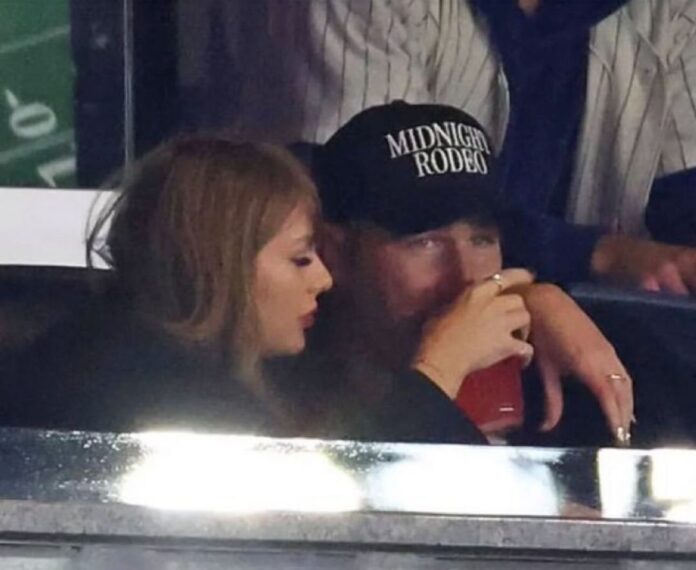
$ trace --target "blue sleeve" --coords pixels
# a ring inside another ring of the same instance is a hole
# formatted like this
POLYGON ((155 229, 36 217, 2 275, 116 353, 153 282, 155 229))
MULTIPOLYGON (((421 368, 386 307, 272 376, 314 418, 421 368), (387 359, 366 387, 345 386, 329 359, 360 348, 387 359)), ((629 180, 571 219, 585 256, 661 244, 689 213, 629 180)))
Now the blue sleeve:
POLYGON ((520 208, 507 210, 502 217, 502 235, 506 266, 518 266, 534 269, 540 280, 564 283, 590 280, 591 258, 597 242, 605 231, 597 227, 575 225, 553 217, 520 208))
MULTIPOLYGON (((599 227, 575 225, 550 216, 517 207, 506 211, 501 222, 506 265, 527 267, 536 270, 540 280, 567 283, 591 280, 590 270, 591 258, 597 242, 606 232, 599 227)), ((659 178, 654 182, 645 215, 646 226, 655 240, 675 244, 696 245, 696 167, 659 178)))
POLYGON ((645 223, 652 236, 656 240, 674 244, 689 245, 696 245, 696 167, 678 172, 659 178, 654 181, 645 216, 645 223))

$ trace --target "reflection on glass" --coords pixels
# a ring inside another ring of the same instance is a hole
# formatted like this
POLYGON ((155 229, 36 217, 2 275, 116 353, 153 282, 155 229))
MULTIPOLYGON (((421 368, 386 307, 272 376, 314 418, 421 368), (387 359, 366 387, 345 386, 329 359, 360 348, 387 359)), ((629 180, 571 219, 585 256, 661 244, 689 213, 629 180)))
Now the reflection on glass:
POLYGON ((398 444, 268 438, 176 432, 154 432, 138 434, 69 433, 0 429, 0 455, 3 459, 0 499, 105 504, 132 504, 164 509, 238 513, 283 511, 329 513, 347 512, 479 516, 552 517, 615 520, 696 522, 696 491, 696 452, 664 450, 646 452, 635 450, 554 449, 398 444))
POLYGON ((667 518, 678 521, 689 522, 696 520, 696 456, 691 452, 683 450, 677 450, 663 449, 652 452, 651 479, 652 493, 656 502, 664 506, 667 518))
POLYGON ((235 512, 283 511, 342 512, 357 510, 362 504, 360 488, 351 477, 324 454, 310 446, 298 453, 272 447, 260 448, 255 438, 235 438, 233 446, 225 445, 230 439, 223 436, 199 436, 183 433, 149 433, 137 437, 147 449, 144 459, 122 479, 120 493, 123 502, 166 509, 235 512))
POLYGON ((403 510, 417 512, 433 512, 451 514, 463 512, 490 515, 556 516, 559 512, 558 497, 547 462, 551 462, 560 454, 556 451, 542 452, 545 461, 532 461, 527 457, 514 453, 500 454, 493 450, 477 448, 475 453, 465 449, 446 446, 429 446, 426 450, 419 446, 403 446, 401 450, 404 456, 400 461, 380 466, 368 476, 367 482, 372 492, 372 504, 378 510, 403 510))
POLYGON ((125 503, 165 509, 247 513, 264 511, 339 512, 362 510, 421 513, 532 516, 558 516, 566 499, 565 491, 556 484, 552 467, 565 452, 533 449, 502 450, 469 446, 428 446, 397 444, 371 444, 306 440, 275 440, 264 438, 206 435, 169 432, 152 432, 135 436, 143 447, 143 455, 119 481, 117 495, 125 503))
POLYGON ((599 475, 602 511, 607 518, 624 518, 629 517, 637 503, 637 498, 639 478, 639 465, 643 454, 639 452, 633 452, 629 450, 602 449, 597 452, 597 467, 599 475))

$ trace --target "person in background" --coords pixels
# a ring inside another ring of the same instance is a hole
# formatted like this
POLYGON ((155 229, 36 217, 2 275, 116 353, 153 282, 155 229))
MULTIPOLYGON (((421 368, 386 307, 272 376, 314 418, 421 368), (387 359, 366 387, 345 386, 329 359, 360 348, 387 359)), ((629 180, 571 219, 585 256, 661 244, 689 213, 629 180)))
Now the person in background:
POLYGON ((595 279, 683 294, 696 292, 696 248, 696 208, 693 187, 696 164, 696 118, 692 94, 696 86, 696 0, 593 0, 497 0, 415 0, 410 2, 335 0, 265 0, 232 18, 226 37, 226 44, 241 88, 232 129, 239 133, 252 133, 283 142, 298 140, 323 143, 333 132, 361 110, 398 99, 414 103, 435 103, 452 105, 473 114, 492 136, 496 152, 501 154, 501 183, 512 208, 502 227, 508 263, 534 267, 542 278, 564 283, 595 279))

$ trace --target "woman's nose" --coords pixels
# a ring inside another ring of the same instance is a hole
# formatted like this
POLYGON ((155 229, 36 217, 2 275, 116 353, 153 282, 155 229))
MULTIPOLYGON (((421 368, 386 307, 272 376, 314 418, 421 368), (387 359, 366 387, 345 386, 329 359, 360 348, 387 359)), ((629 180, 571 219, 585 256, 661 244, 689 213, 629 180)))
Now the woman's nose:
POLYGON ((315 265, 315 275, 313 281, 312 293, 318 295, 330 289, 333 285, 333 278, 321 259, 317 257, 315 265))

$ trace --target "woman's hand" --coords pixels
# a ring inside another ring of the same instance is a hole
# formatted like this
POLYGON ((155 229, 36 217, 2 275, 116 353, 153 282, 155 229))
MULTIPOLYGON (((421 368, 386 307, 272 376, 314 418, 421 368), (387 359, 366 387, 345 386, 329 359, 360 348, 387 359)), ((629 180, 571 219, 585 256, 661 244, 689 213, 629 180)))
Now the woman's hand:
POLYGON ((633 419, 633 397, 632 380, 617 355, 613 347, 592 321, 568 295, 555 285, 547 284, 536 284, 527 288, 523 295, 531 316, 532 327, 530 340, 535 350, 537 366, 544 386, 546 401, 546 417, 540 429, 545 432, 553 429, 561 418, 563 408, 561 376, 574 375, 593 392, 603 410, 610 429, 620 444, 630 444, 630 426, 633 419))
POLYGON ((489 280, 471 288, 457 298, 445 313, 433 319, 425 326, 420 346, 413 363, 413 367, 426 375, 452 399, 456 397, 463 379, 470 373, 490 366, 510 356, 519 356, 528 364, 534 355, 532 346, 520 338, 516 332, 528 329, 530 322, 530 315, 521 296, 514 294, 499 294, 511 288, 532 284, 533 278, 528 271, 521 269, 510 269, 500 272, 500 280, 489 280))

